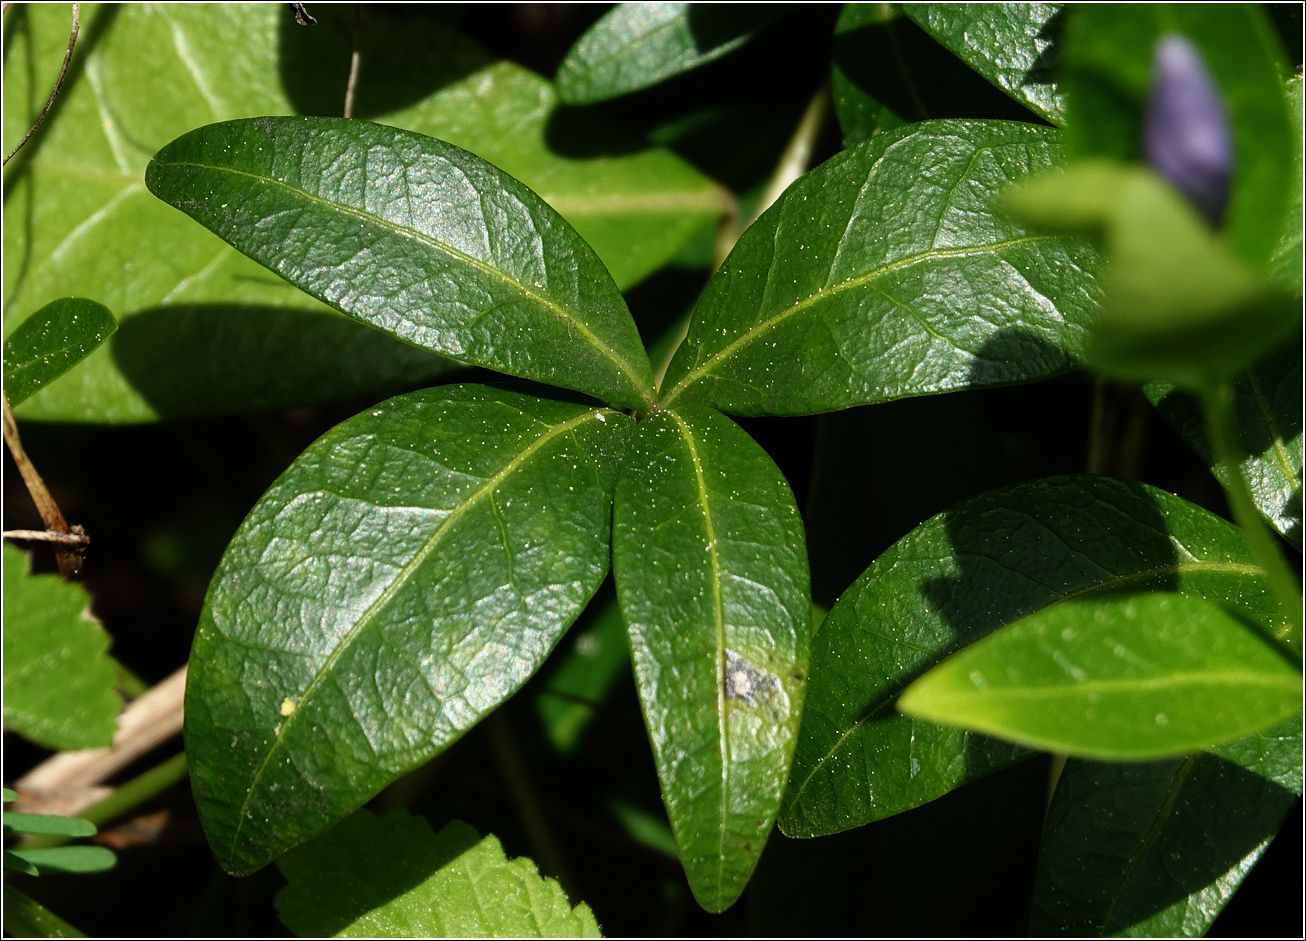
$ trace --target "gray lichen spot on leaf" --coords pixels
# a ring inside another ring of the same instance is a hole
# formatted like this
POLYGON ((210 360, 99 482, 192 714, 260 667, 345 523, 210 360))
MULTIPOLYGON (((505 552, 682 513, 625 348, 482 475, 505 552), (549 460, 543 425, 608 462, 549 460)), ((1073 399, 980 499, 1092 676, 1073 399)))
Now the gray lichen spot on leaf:
POLYGON ((779 722, 788 717, 789 699, 777 676, 752 663, 738 653, 728 650, 724 682, 724 688, 727 699, 754 707, 763 706, 779 722))

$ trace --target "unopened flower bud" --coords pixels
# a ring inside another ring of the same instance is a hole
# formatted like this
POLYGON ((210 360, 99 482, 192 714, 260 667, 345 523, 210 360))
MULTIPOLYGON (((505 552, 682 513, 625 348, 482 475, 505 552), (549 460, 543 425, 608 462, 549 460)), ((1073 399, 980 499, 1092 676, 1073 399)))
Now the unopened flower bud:
POLYGON ((1233 162, 1233 154, 1227 114, 1213 81, 1199 53, 1189 41, 1179 35, 1167 35, 1158 42, 1155 53, 1153 85, 1143 129, 1143 152, 1149 164, 1185 194, 1213 224, 1219 222, 1228 201, 1233 162))

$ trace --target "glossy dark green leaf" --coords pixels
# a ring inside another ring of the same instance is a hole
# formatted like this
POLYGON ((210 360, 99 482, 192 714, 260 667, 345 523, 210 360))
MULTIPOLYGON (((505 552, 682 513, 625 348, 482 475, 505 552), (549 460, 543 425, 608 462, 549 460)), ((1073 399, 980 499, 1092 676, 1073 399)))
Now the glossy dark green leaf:
POLYGON ((862 143, 877 134, 910 123, 898 111, 907 109, 908 103, 899 102, 897 111, 883 93, 875 94, 882 85, 910 92, 914 87, 908 76, 893 73, 905 71, 905 63, 892 57, 892 50, 900 45, 899 24, 904 22, 893 7, 880 4, 850 3, 844 5, 836 24, 831 76, 832 103, 840 124, 845 149, 862 143), (887 82, 882 78, 886 75, 893 77, 887 82))
POLYGON ((79 845, 28 849, 18 848, 8 851, 35 867, 42 873, 58 872, 63 873, 93 873, 105 871, 116 866, 117 858, 113 851, 105 847, 79 845))
MULTIPOLYGON (((1242 451, 1247 455, 1240 468, 1260 512, 1281 535, 1300 550, 1302 546, 1302 501, 1303 467, 1306 457, 1302 431, 1302 344, 1298 336, 1234 380, 1232 401, 1242 451)), ((1143 390, 1169 423, 1202 458, 1221 482, 1227 484, 1227 469, 1214 461, 1200 398, 1164 383, 1150 383, 1143 390)))
POLYGON ((1198 49, 1228 109, 1233 135, 1235 169, 1231 199, 1222 224, 1230 247, 1245 261, 1259 266, 1269 258, 1282 230, 1292 175, 1292 131, 1282 90, 1283 56, 1276 34, 1263 9, 1255 5, 1209 4, 1084 4, 1071 8, 1061 56, 1060 86, 1067 99, 1066 145, 1069 156, 1103 155, 1129 160, 1139 157, 1142 116, 1151 91, 1154 48, 1158 38, 1167 33, 1180 33, 1198 49))
POLYGON ((3 888, 3 922, 5 932, 13 937, 76 938, 87 936, 37 902, 15 889, 6 882, 3 888))
POLYGON ((1254 566, 1239 529, 1208 512, 1147 485, 1094 476, 1070 476, 1022 484, 978 495, 927 521, 884 553, 839 600, 815 637, 807 707, 780 824, 787 835, 807 837, 838 832, 907 810, 1021 758, 1025 751, 1003 742, 895 714, 893 704, 909 683, 945 657, 1002 626, 1067 597, 1093 592, 1171 590, 1227 604, 1256 623, 1276 623, 1278 608, 1254 566))
POLYGON ((1064 103, 1054 80, 1063 4, 1055 3, 950 4, 925 3, 901 3, 902 11, 936 40, 1017 102, 1054 124, 1064 125, 1064 103))
POLYGON ((90 613, 90 599, 83 588, 53 575, 31 575, 29 557, 7 541, 3 548, 3 634, 4 726, 52 750, 103 747, 112 744, 121 703, 115 692, 115 669, 107 653, 110 639, 90 613))
POLYGON ((109 309, 94 301, 71 297, 52 301, 26 319, 4 340, 4 392, 11 406, 17 405, 80 362, 117 330, 117 323, 109 309))
POLYGON ((601 937, 595 918, 584 902, 573 908, 555 880, 541 878, 529 858, 507 859, 495 836, 480 837, 470 826, 455 819, 435 834, 426 820, 395 809, 380 819, 364 808, 309 843, 284 856, 277 866, 290 883, 276 895, 276 906, 283 923, 302 937, 405 937, 409 938, 534 937, 601 937))
POLYGON ((916 395, 1028 381, 1069 370, 1077 364, 1098 299, 1098 255, 1084 240, 1038 235, 1012 221, 998 209, 1001 194, 1014 180, 1054 165, 1059 153, 1054 130, 1005 121, 932 121, 886 134, 832 159, 796 182, 745 234, 709 286, 694 313, 689 333, 666 373, 664 402, 696 401, 739 414, 804 414, 916 395))
POLYGON ((732 422, 710 409, 693 408, 655 412, 643 419, 618 483, 614 517, 613 564, 621 607, 629 633, 637 682, 667 808, 683 865, 696 898, 708 911, 721 911, 733 903, 746 885, 774 821, 797 734, 806 683, 810 626, 809 579, 801 522, 788 484, 763 450, 732 422))
POLYGON ((155 194, 182 209, 243 252, 325 303, 413 345, 492 369, 577 390, 626 407, 642 405, 652 394, 652 374, 635 326, 612 278, 574 229, 523 184, 470 153, 432 138, 362 122, 315 118, 266 118, 211 125, 183 136, 160 151, 147 169, 146 183, 155 194))
POLYGON ((785 11, 784 4, 621 3, 605 15, 577 41, 559 67, 554 81, 563 102, 576 105, 590 104, 642 89, 717 59, 746 43, 760 29, 785 11))
POLYGON ((902 5, 851 3, 844 5, 835 28, 831 78, 832 99, 846 149, 864 142, 877 134, 917 121, 953 118, 978 118, 1029 121, 1031 113, 983 78, 901 12, 902 5))
POLYGON ((1288 206, 1280 238, 1271 256, 1268 267, 1271 278, 1284 289, 1300 298, 1303 293, 1303 190, 1306 184, 1303 172, 1306 128, 1306 117, 1303 113, 1306 103, 1303 75, 1298 71, 1287 79, 1286 88, 1292 137, 1295 143, 1292 150, 1292 175, 1288 191, 1288 206))
POLYGON ((1180 192, 1151 170, 1138 165, 1096 159, 1072 163, 1061 172, 1045 174, 1014 187, 1005 201, 1014 215, 1045 231, 1095 234, 1101 238, 1111 265, 1105 278, 1103 309, 1086 354, 1095 369, 1132 381, 1163 380, 1197 390, 1233 377, 1301 328, 1300 302, 1277 290, 1267 279, 1240 259, 1180 192))
POLYGON ((211 584, 192 651, 186 701, 186 752, 201 820, 218 861, 232 873, 250 873, 353 809, 394 779, 442 750, 512 693, 536 670, 600 584, 608 565, 611 494, 629 420, 617 412, 474 385, 419 391, 387 401, 334 428, 306 450, 256 505, 229 546, 211 584))
POLYGON ((1069 599, 1023 617, 953 655, 914 682, 900 697, 896 707, 906 715, 998 736, 1029 747, 1102 760, 1146 760, 1174 757, 1266 728, 1301 710, 1302 677, 1276 642, 1213 602, 1169 592, 1145 592, 1110 598, 1069 599))
MULTIPOLYGON (((82 38, 56 108, 37 136, 5 167, 5 329, 44 304, 73 293, 106 303, 123 322, 119 334, 64 378, 20 406, 18 416, 57 421, 138 422, 173 416, 250 411, 366 395, 374 399, 448 375, 454 364, 345 318, 282 281, 149 194, 142 184, 146 163, 159 148, 190 129, 221 120, 275 114, 340 115, 353 47, 365 62, 355 90, 355 116, 434 136, 472 151, 526 183, 577 227, 624 288, 659 268, 727 206, 722 189, 666 149, 654 148, 601 114, 562 113, 551 84, 527 68, 494 57, 421 7, 322 6, 313 28, 298 27, 280 4, 82 5, 82 38)), ((58 74, 68 37, 68 8, 37 4, 14 7, 5 19, 4 134, 7 151, 31 126, 58 74)))
POLYGON ((1302 749, 1301 716, 1282 722, 1273 738, 1252 736, 1234 743, 1249 754, 1237 762, 1206 753, 1146 764, 1108 764, 1070 759, 1061 774, 1047 815, 1032 903, 1031 933, 1038 936, 1202 937, 1282 825, 1298 796, 1265 773, 1266 765, 1295 764, 1299 784, 1302 749))

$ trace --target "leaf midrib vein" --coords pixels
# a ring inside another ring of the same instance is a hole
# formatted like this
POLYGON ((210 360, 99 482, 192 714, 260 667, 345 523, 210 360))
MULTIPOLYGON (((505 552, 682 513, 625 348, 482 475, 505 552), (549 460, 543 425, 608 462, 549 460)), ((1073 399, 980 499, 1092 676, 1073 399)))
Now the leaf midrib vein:
POLYGON ((572 419, 550 428, 508 462, 460 505, 452 509, 409 562, 402 567, 394 579, 361 616, 337 644, 298 699, 295 711, 278 725, 275 737, 247 790, 229 846, 229 851, 233 851, 244 825, 249 807, 260 781, 276 752, 281 748, 287 732, 296 719, 306 711, 304 707, 320 684, 333 675, 333 665, 373 618, 403 587, 450 530, 471 508, 493 492, 510 474, 551 441, 607 410, 590 410, 572 419))
POLYGON ((722 595, 719 550, 702 462, 691 430, 685 420, 675 412, 667 412, 674 421, 689 452, 694 467, 696 487, 703 517, 711 569, 711 588, 713 596, 713 613, 716 631, 716 706, 722 766, 722 791, 718 832, 717 875, 717 888, 719 892, 724 880, 725 845, 730 787, 730 754, 724 685, 725 679, 726 635, 722 595))
POLYGON ((1175 774, 1163 805, 1154 820, 1152 826, 1139 847, 1137 853, 1132 856, 1102 921, 1100 927, 1105 933, 1106 926, 1111 924, 1115 916, 1115 912, 1126 893, 1135 872, 1149 849, 1159 836, 1164 822, 1170 815, 1177 796, 1197 757, 1197 753, 1188 756, 1175 774))
POLYGON ((413 228, 390 221, 359 209, 325 199, 277 179, 233 168, 186 161, 157 161, 159 166, 169 168, 185 167, 212 172, 240 176, 283 189, 319 206, 357 218, 430 247, 497 279, 521 293, 525 297, 555 314, 557 318, 575 327, 588 343, 617 366, 646 400, 651 392, 629 363, 595 334, 579 316, 556 302, 537 293, 515 278, 509 276, 503 271, 413 228))
POLYGON ((663 407, 668 409, 679 396, 718 364, 732 356, 742 348, 807 308, 845 291, 869 284, 882 276, 923 262, 951 258, 960 258, 997 251, 1019 245, 1052 240, 1054 236, 1037 235, 1020 237, 987 244, 956 249, 932 249, 891 261, 861 275, 851 278, 831 287, 821 289, 753 326, 682 377, 663 400, 663 407))

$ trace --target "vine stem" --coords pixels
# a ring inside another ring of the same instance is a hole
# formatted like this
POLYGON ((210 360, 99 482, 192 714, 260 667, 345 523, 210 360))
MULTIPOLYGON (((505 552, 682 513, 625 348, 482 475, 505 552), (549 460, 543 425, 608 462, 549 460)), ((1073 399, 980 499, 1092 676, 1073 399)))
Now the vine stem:
POLYGON ((540 801, 531 784, 505 711, 500 708, 487 717, 483 724, 486 730, 491 748, 517 810, 537 864, 543 874, 554 876, 570 898, 576 898, 575 884, 562 852, 543 811, 540 801))
MULTIPOLYGON (((810 169, 811 161, 821 132, 832 109, 831 84, 828 77, 810 99, 774 169, 760 198, 747 220, 749 226, 783 194, 785 190, 810 169)), ((713 251, 713 274, 720 267, 747 227, 742 226, 738 204, 732 197, 730 206, 719 224, 713 251)), ((655 383, 659 387, 674 355, 688 334, 690 317, 685 316, 679 330, 679 335, 655 370, 655 383)))
POLYGON ((831 84, 828 78, 810 99, 753 212, 749 221, 750 225, 767 209, 800 177, 808 171, 817 142, 831 109, 831 84))
POLYGON ((1206 387, 1201 395, 1215 459, 1226 468, 1226 491, 1235 520, 1241 528, 1254 559, 1263 570, 1271 589, 1277 597, 1285 617, 1285 626, 1274 634, 1301 660, 1303 652, 1302 597, 1297 583, 1264 523, 1242 470, 1243 453, 1232 420, 1232 387, 1226 381, 1206 387))
MULTIPOLYGON (((58 78, 43 109, 32 127, 11 152, 5 157, 2 165, 6 165, 37 131, 52 108, 59 94, 70 64, 77 40, 80 27, 79 17, 80 11, 80 3, 72 3, 72 21, 69 39, 65 55, 58 78)), ((4 7, 7 11, 8 4, 4 7)))
MULTIPOLYGON (((75 536, 85 540, 85 532, 79 527, 70 527, 40 475, 24 451, 15 420, 6 397, 3 397, 3 436, 21 476, 47 530, 66 538, 75 536)), ((58 536, 51 540, 56 546, 55 554, 60 573, 64 578, 76 574, 81 570, 83 545, 79 547, 70 546, 58 547, 61 541, 58 536)))
MULTIPOLYGON (((76 814, 79 818, 87 820, 100 828, 167 790, 187 777, 188 767, 184 753, 179 753, 118 787, 102 799, 76 814)), ((42 848, 63 845, 73 839, 65 836, 37 836, 23 840, 24 848, 42 848)))
POLYGON ((15 786, 20 792, 31 790, 39 796, 42 791, 59 792, 66 789, 88 788, 98 784, 181 731, 183 723, 183 703, 187 669, 183 667, 128 705, 119 717, 119 727, 112 747, 59 753, 46 760, 18 780, 15 786))

